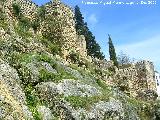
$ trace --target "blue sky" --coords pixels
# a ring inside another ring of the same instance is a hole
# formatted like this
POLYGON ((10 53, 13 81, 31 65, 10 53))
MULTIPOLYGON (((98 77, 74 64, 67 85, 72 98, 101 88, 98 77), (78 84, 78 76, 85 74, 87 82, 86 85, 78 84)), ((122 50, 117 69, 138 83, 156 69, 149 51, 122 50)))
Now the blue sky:
MULTIPOLYGON (((104 5, 100 4, 94 5, 85 5, 82 1, 82 0, 61 0, 64 2, 69 5, 73 7, 78 4, 84 17, 86 22, 88 23, 90 29, 93 33, 95 36, 97 41, 100 45, 104 54, 105 54, 106 58, 109 58, 108 51, 108 46, 107 42, 108 40, 108 35, 106 34, 111 34, 111 36, 117 53, 118 55, 120 51, 122 51, 127 54, 132 58, 138 59, 136 60, 143 59, 153 61, 155 65, 155 67, 160 73, 160 17, 160 5, 158 1, 154 0, 153 0, 155 4, 142 4, 138 1, 143 1, 141 0, 113 0, 111 1, 126 2, 135 2, 140 4, 136 5, 114 5, 116 4, 108 5, 104 5)), ((40 5, 45 3, 49 1, 50 0, 32 0, 36 3, 40 5)), ((111 0, 83 0, 85 2, 90 1, 94 2, 98 2, 102 1, 105 3, 111 0)), ((144 2, 148 2, 148 0, 143 0, 144 2)))

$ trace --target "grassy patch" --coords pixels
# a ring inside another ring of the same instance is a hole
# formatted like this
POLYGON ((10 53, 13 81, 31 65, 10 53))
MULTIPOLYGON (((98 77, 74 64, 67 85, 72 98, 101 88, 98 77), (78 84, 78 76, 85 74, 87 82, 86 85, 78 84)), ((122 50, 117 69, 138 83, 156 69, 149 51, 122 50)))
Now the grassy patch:
POLYGON ((35 120, 41 120, 42 118, 40 114, 39 114, 37 110, 37 106, 41 105, 41 103, 38 97, 34 91, 34 87, 30 84, 28 84, 25 88, 25 92, 27 105, 32 113, 35 120))
POLYGON ((109 97, 104 95, 98 95, 100 96, 87 97, 73 96, 65 97, 65 100, 69 102, 70 103, 72 107, 77 108, 84 108, 88 110, 90 109, 93 104, 98 102, 101 101, 108 101, 109 99, 109 97))

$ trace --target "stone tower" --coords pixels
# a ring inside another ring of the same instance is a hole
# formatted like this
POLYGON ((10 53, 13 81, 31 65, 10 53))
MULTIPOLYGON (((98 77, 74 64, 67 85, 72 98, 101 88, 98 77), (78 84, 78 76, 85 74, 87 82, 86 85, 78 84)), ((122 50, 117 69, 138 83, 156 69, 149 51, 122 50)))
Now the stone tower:
MULTIPOLYGON (((55 23, 59 24, 58 27, 59 25, 58 29, 59 29, 57 33, 57 28, 56 28, 54 33, 59 35, 54 35, 58 38, 55 40, 59 40, 59 42, 62 42, 62 46, 61 46, 64 59, 67 55, 68 55, 70 51, 74 50, 80 54, 82 56, 87 56, 86 47, 86 42, 84 36, 81 36, 77 35, 75 27, 74 12, 70 7, 62 3, 58 0, 53 0, 53 2, 49 2, 51 3, 45 5, 46 11, 46 16, 53 16, 54 18, 55 23)), ((43 25, 46 26, 46 24, 43 25)), ((42 28, 43 30, 43 27, 42 28)))
POLYGON ((145 74, 144 78, 147 84, 147 86, 146 86, 148 90, 152 90, 156 91, 156 83, 154 77, 154 66, 152 62, 143 60, 144 61, 138 62, 137 62, 136 66, 138 70, 140 70, 144 72, 145 74))

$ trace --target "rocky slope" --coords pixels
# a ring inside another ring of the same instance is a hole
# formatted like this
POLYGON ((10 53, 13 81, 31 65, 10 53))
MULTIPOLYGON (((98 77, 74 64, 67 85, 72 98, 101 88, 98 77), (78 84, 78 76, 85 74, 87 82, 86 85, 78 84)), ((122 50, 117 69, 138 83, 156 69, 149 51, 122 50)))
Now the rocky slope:
MULTIPOLYGON (((107 85, 103 80, 101 74, 102 71, 96 69, 96 64, 92 63, 87 59, 81 59, 82 64, 75 62, 69 63, 58 55, 55 55, 50 47, 50 43, 40 34, 35 34, 33 30, 27 31, 22 31, 19 25, 17 24, 18 20, 12 21, 7 18, 6 12, 3 8, 3 4, 1 2, 0 13, 0 82, 0 120, 158 120, 160 116, 160 106, 158 101, 145 101, 131 97, 119 89, 116 85, 112 86, 107 85)), ((111 77, 115 72, 109 69, 104 73, 111 77)), ((71 60, 75 61, 75 57, 71 57, 71 60)))

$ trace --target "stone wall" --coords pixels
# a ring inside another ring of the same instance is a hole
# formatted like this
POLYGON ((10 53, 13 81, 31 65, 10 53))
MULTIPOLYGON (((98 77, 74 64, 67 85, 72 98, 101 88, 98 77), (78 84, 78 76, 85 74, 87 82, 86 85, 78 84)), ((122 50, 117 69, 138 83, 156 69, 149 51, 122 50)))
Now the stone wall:
MULTIPOLYGON (((58 1, 52 2, 52 1, 48 3, 45 6, 46 13, 45 16, 49 16, 49 15, 53 16, 56 25, 59 29, 57 30, 56 26, 55 28, 55 33, 51 33, 54 34, 58 33, 57 37, 57 41, 58 39, 62 44, 62 52, 64 56, 64 57, 68 55, 71 50, 74 50, 80 54, 80 56, 85 57, 87 56, 86 43, 84 36, 80 36, 76 34, 75 24, 74 17, 74 11, 68 6, 58 1), (58 38, 62 38, 64 39, 60 39, 58 38)), ((7 0, 5 4, 5 11, 9 21, 10 21, 9 23, 15 22, 14 19, 12 8, 12 5, 15 3, 19 5, 20 5, 21 11, 23 15, 31 20, 35 20, 33 19, 35 18, 39 7, 36 4, 29 0, 7 0)), ((44 21, 43 23, 40 24, 42 25, 40 29, 42 29, 37 33, 42 33, 41 30, 47 31, 43 29, 47 26, 44 21)))
POLYGON ((156 91, 156 81, 154 79, 154 67, 152 62, 143 60, 144 61, 137 62, 136 64, 132 64, 132 66, 127 68, 121 69, 117 69, 116 71, 116 75, 118 75, 120 79, 124 79, 122 78, 126 77, 128 81, 128 87, 131 95, 136 96, 137 96, 139 92, 142 92, 147 90, 151 90, 156 91))
POLYGON ((88 56, 87 55, 86 42, 85 37, 82 35, 77 35, 77 39, 76 37, 77 43, 77 50, 80 55, 84 57, 88 56))
POLYGON ((31 19, 29 20, 33 20, 35 17, 37 10, 38 6, 36 4, 29 0, 7 0, 6 3, 6 8, 12 8, 12 6, 14 3, 20 5, 20 7, 22 14, 26 17, 31 19))
POLYGON ((155 90, 156 92, 156 82, 154 78, 154 66, 152 62, 143 60, 143 61, 137 63, 136 66, 138 69, 145 72, 145 79, 147 82, 147 89, 155 90))
POLYGON ((101 60, 96 58, 92 58, 93 63, 95 64, 97 68, 102 70, 106 70, 114 65, 112 61, 108 61, 104 59, 105 60, 101 60))
POLYGON ((62 42, 62 52, 64 55, 64 57, 68 55, 69 53, 69 51, 74 50, 80 54, 80 55, 84 57, 87 56, 86 43, 84 36, 80 36, 76 34, 75 24, 74 17, 74 13, 72 9, 68 6, 60 2, 51 2, 45 5, 46 11, 46 16, 51 16, 55 17, 55 21, 60 27, 58 29, 59 32, 54 32, 60 35, 62 35, 58 37, 63 39, 60 39, 60 42, 62 42))

